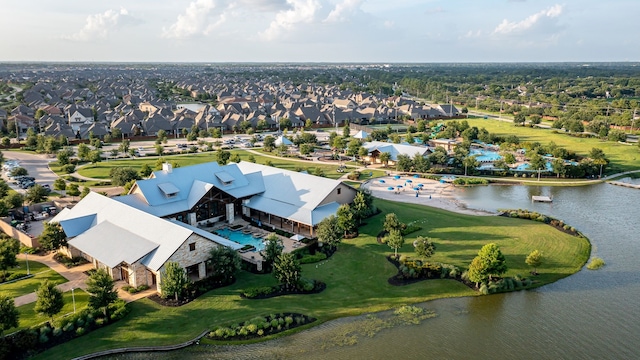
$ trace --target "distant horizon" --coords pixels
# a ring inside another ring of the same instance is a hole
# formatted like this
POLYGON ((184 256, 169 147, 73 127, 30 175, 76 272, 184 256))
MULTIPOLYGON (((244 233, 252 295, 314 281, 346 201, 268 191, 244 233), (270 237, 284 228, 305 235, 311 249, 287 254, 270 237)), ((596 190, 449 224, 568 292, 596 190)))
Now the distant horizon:
POLYGON ((579 63, 640 62, 640 23, 635 18, 640 12, 640 0, 612 0, 605 2, 594 0, 459 0, 455 1, 435 0, 252 0, 132 0, 120 2, 107 2, 29 0, 3 2, 3 20, 0 24, 0 62, 111 63, 375 63, 411 64, 436 63, 579 63))
POLYGON ((478 64, 482 65, 487 64, 567 64, 587 65, 594 64, 636 64, 640 65, 640 60, 598 61, 470 61, 450 62, 444 61, 422 62, 377 62, 355 61, 191 61, 110 61, 102 61, 98 60, 84 61, 43 60, 39 61, 33 60, 0 60, 0 64, 198 64, 202 65, 211 64, 343 64, 366 65, 419 65, 438 64, 442 65, 453 64, 478 64))

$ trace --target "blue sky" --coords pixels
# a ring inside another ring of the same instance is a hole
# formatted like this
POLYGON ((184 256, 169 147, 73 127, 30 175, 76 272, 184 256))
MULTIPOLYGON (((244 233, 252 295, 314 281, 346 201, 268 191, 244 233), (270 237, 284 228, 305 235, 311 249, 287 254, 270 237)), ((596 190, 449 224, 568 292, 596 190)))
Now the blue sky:
POLYGON ((606 61, 640 61, 640 1, 636 0, 572 0, 564 1, 530 0, 195 0, 191 1, 161 0, 102 1, 70 0, 56 1, 46 0, 0 0, 3 17, 0 23, 0 61, 122 61, 145 62, 485 62, 606 61))

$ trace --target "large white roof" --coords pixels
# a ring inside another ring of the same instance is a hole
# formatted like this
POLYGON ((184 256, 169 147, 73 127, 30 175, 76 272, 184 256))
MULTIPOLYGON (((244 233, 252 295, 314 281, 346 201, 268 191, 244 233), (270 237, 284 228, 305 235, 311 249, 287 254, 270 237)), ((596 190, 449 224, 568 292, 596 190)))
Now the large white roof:
POLYGON ((70 241, 70 243, 90 255, 102 261, 101 257, 111 264, 115 261, 119 263, 138 256, 140 252, 150 247, 149 242, 157 246, 145 256, 142 263, 151 269, 157 271, 184 242, 187 238, 193 234, 193 230, 140 210, 114 199, 91 192, 69 211, 61 212, 50 221, 62 223, 61 225, 79 218, 85 218, 91 215, 95 215, 92 227, 70 241), (118 249, 129 249, 133 249, 131 254, 121 253, 118 249), (83 248, 91 251, 84 251, 83 248), (103 224, 107 222, 111 225, 103 224))
POLYGON ((241 162, 237 166, 245 173, 261 172, 265 191, 252 197, 246 206, 253 209, 262 211, 310 225, 315 225, 323 219, 316 220, 312 214, 320 205, 341 183, 340 181, 292 171, 267 166, 248 162, 241 162))
POLYGON ((402 154, 407 155, 412 158, 417 154, 424 156, 428 149, 427 147, 423 147, 401 144, 388 143, 386 142, 373 141, 371 142, 366 142, 362 145, 370 153, 375 150, 377 150, 382 153, 386 152, 390 154, 390 158, 392 161, 396 161, 398 155, 402 154))

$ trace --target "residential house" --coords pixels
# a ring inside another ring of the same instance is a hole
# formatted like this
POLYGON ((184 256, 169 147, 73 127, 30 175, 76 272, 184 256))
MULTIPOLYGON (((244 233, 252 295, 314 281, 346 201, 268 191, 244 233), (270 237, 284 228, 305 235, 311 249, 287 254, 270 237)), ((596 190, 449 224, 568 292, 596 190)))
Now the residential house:
POLYGON ((399 155, 406 155, 412 158, 418 154, 424 157, 428 156, 431 152, 430 148, 425 147, 402 144, 386 143, 388 142, 371 141, 373 142, 365 142, 362 146, 368 150, 368 156, 363 159, 372 163, 381 163, 380 158, 380 153, 389 153, 390 157, 389 165, 393 165, 397 161, 399 155))

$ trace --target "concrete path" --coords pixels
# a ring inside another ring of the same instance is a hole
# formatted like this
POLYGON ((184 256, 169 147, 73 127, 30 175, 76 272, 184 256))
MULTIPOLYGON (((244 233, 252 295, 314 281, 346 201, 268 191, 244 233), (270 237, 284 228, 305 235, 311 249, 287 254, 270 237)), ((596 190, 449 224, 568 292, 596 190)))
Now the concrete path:
MULTIPOLYGON (((45 264, 69 281, 56 286, 61 292, 67 292, 73 289, 81 289, 86 291, 86 281, 89 277, 83 272, 93 269, 93 264, 89 263, 71 268, 67 268, 53 259, 53 253, 43 256, 29 255, 30 260, 39 262, 45 264)), ((120 289, 127 284, 121 280, 115 283, 119 297, 129 302, 151 295, 155 293, 155 289, 151 289, 135 294, 131 294, 120 289)), ((37 297, 35 292, 14 298, 15 306, 19 306, 35 302, 37 297)), ((19 256, 25 256, 23 253, 19 256)))

